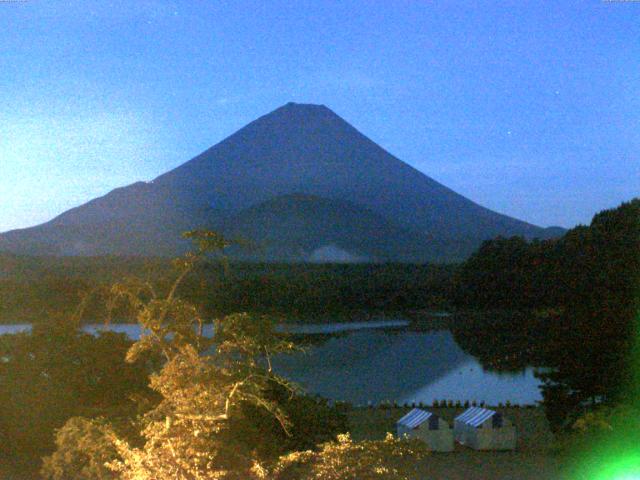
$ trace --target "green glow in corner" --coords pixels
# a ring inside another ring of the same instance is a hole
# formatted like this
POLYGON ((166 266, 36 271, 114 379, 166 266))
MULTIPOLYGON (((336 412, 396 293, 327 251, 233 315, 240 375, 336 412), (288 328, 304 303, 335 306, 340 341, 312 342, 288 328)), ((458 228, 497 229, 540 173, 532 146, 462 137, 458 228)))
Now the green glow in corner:
POLYGON ((640 456, 636 456, 633 458, 627 458, 615 463, 614 464, 604 468, 604 470, 594 477, 594 480, 640 480, 640 456))
POLYGON ((640 459, 636 457, 635 459, 628 461, 622 461, 617 464, 612 465, 600 474, 595 477, 594 480, 640 480, 640 459))
POLYGON ((632 350, 633 379, 628 388, 628 396, 629 406, 633 408, 636 413, 626 417, 624 425, 616 422, 612 426, 612 431, 592 441, 589 446, 584 446, 574 459, 570 475, 563 477, 569 480, 640 480, 640 419, 637 415, 640 410, 640 312, 636 315, 635 324, 635 344, 632 350))
MULTIPOLYGON (((570 477, 573 480, 640 480, 640 452, 635 451, 630 454, 631 447, 627 445, 627 451, 622 450, 616 448, 607 450, 600 455, 593 451, 589 454, 582 456, 579 466, 570 477)), ((638 450, 638 448, 633 448, 633 450, 638 450)))
POLYGON ((631 422, 630 428, 614 429, 616 435, 612 437, 602 437, 592 442, 589 446, 585 445, 574 457, 562 478, 569 480, 640 480, 640 437, 636 427, 638 422, 631 422))

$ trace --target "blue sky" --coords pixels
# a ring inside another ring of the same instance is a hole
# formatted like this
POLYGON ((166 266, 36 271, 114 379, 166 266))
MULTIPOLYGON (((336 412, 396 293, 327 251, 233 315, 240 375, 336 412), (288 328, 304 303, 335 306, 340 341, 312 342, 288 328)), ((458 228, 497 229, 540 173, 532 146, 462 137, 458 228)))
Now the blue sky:
POLYGON ((37 224, 121 185, 150 179, 188 160, 254 119, 289 101, 325 104, 393 154, 451 188, 485 206, 542 226, 588 223, 595 212, 640 195, 640 2, 602 1, 329 1, 174 1, 168 0, 102 1, 26 0, 0 3, 0 231, 37 224))

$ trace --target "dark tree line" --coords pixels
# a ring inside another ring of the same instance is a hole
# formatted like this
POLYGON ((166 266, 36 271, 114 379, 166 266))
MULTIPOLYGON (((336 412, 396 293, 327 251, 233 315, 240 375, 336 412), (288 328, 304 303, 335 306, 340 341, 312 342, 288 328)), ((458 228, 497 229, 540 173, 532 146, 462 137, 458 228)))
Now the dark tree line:
MULTIPOLYGON (((571 230, 561 239, 529 243, 519 238, 499 238, 485 243, 459 270, 456 280, 456 304, 465 307, 481 307, 487 309, 528 309, 531 314, 517 316, 501 321, 490 315, 472 326, 479 331, 493 332, 499 341, 491 346, 498 353, 500 343, 505 347, 516 337, 523 346, 529 338, 529 362, 533 357, 536 363, 551 367, 550 371, 542 376, 544 403, 550 420, 556 428, 566 423, 574 414, 591 406, 633 401, 632 390, 634 383, 633 352, 638 340, 638 315, 640 308, 640 198, 615 208, 598 213, 589 226, 580 226, 571 230)), ((464 338, 466 332, 462 327, 457 335, 464 338)))
POLYGON ((461 265, 455 276, 455 287, 454 301, 458 307, 477 309, 500 309, 515 310, 547 308, 561 305, 568 294, 562 262, 563 240, 557 239, 541 241, 537 240, 530 242, 521 237, 498 238, 484 242, 476 253, 461 265))
POLYGON ((243 311, 266 312, 300 317, 339 314, 348 315, 360 311, 395 311, 441 307, 447 304, 451 289, 453 266, 395 264, 329 264, 324 265, 272 265, 259 272, 255 266, 253 272, 224 281, 219 288, 209 290, 217 293, 207 296, 204 303, 220 313, 239 310, 243 311))
POLYGON ((131 344, 124 334, 105 332, 95 336, 79 331, 67 319, 34 326, 31 332, 0 336, 0 455, 15 459, 36 458, 50 451, 53 446, 53 432, 73 416, 109 415, 116 417, 135 415, 136 411, 130 400, 131 396, 148 396, 148 376, 153 364, 146 362, 125 363, 124 357, 131 344))
MULTIPOLYGON (((397 264, 233 264, 230 269, 231 274, 225 274, 219 264, 210 262, 199 267, 180 287, 179 295, 195 304, 201 305, 214 315, 222 315, 240 311, 275 314, 300 319, 330 315, 350 315, 355 312, 374 311, 395 311, 446 307, 450 299, 454 266, 397 264)), ((112 279, 130 276, 149 280, 159 292, 166 292, 170 287, 171 270, 169 260, 116 259, 42 259, 43 265, 26 267, 33 259, 26 258, 13 260, 18 266, 12 268, 4 279, 1 274, 3 264, 0 256, 0 323, 35 323, 46 322, 54 315, 68 315, 74 311, 82 298, 91 292, 91 300, 85 307, 84 322, 96 323, 105 317, 105 296, 112 279)), ((127 320, 127 311, 114 312, 113 321, 127 320)))

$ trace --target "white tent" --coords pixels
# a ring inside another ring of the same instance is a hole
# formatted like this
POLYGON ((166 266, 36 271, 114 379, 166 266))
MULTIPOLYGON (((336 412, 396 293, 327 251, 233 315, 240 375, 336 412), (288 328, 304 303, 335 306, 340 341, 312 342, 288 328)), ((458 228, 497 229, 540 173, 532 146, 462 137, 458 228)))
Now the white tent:
POLYGON ((516 447, 516 433, 515 426, 509 421, 503 418, 502 414, 488 409, 477 407, 473 407, 468 409, 460 415, 454 419, 454 432, 456 441, 471 448, 478 450, 514 450, 516 447))
POLYGON ((423 440, 432 451, 449 452, 453 450, 454 446, 452 430, 447 422, 431 412, 419 409, 413 409, 397 421, 397 436, 400 438, 409 438, 423 440))

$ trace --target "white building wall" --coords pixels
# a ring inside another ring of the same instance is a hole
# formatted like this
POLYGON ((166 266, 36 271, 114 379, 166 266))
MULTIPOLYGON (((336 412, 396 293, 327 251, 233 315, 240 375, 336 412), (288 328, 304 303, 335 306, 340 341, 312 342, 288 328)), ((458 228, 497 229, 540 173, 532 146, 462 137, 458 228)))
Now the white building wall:
POLYGON ((463 422, 455 422, 455 440, 461 444, 477 450, 515 450, 517 442, 516 428, 509 422, 503 419, 503 426, 499 428, 493 428, 491 419, 489 419, 479 426, 475 428, 463 422))
POLYGON ((453 430, 445 420, 439 419, 439 430, 430 430, 427 422, 414 429, 408 429, 400 424, 397 427, 398 438, 402 438, 417 439, 423 441, 432 451, 441 452, 449 452, 454 450, 454 439, 453 430))

